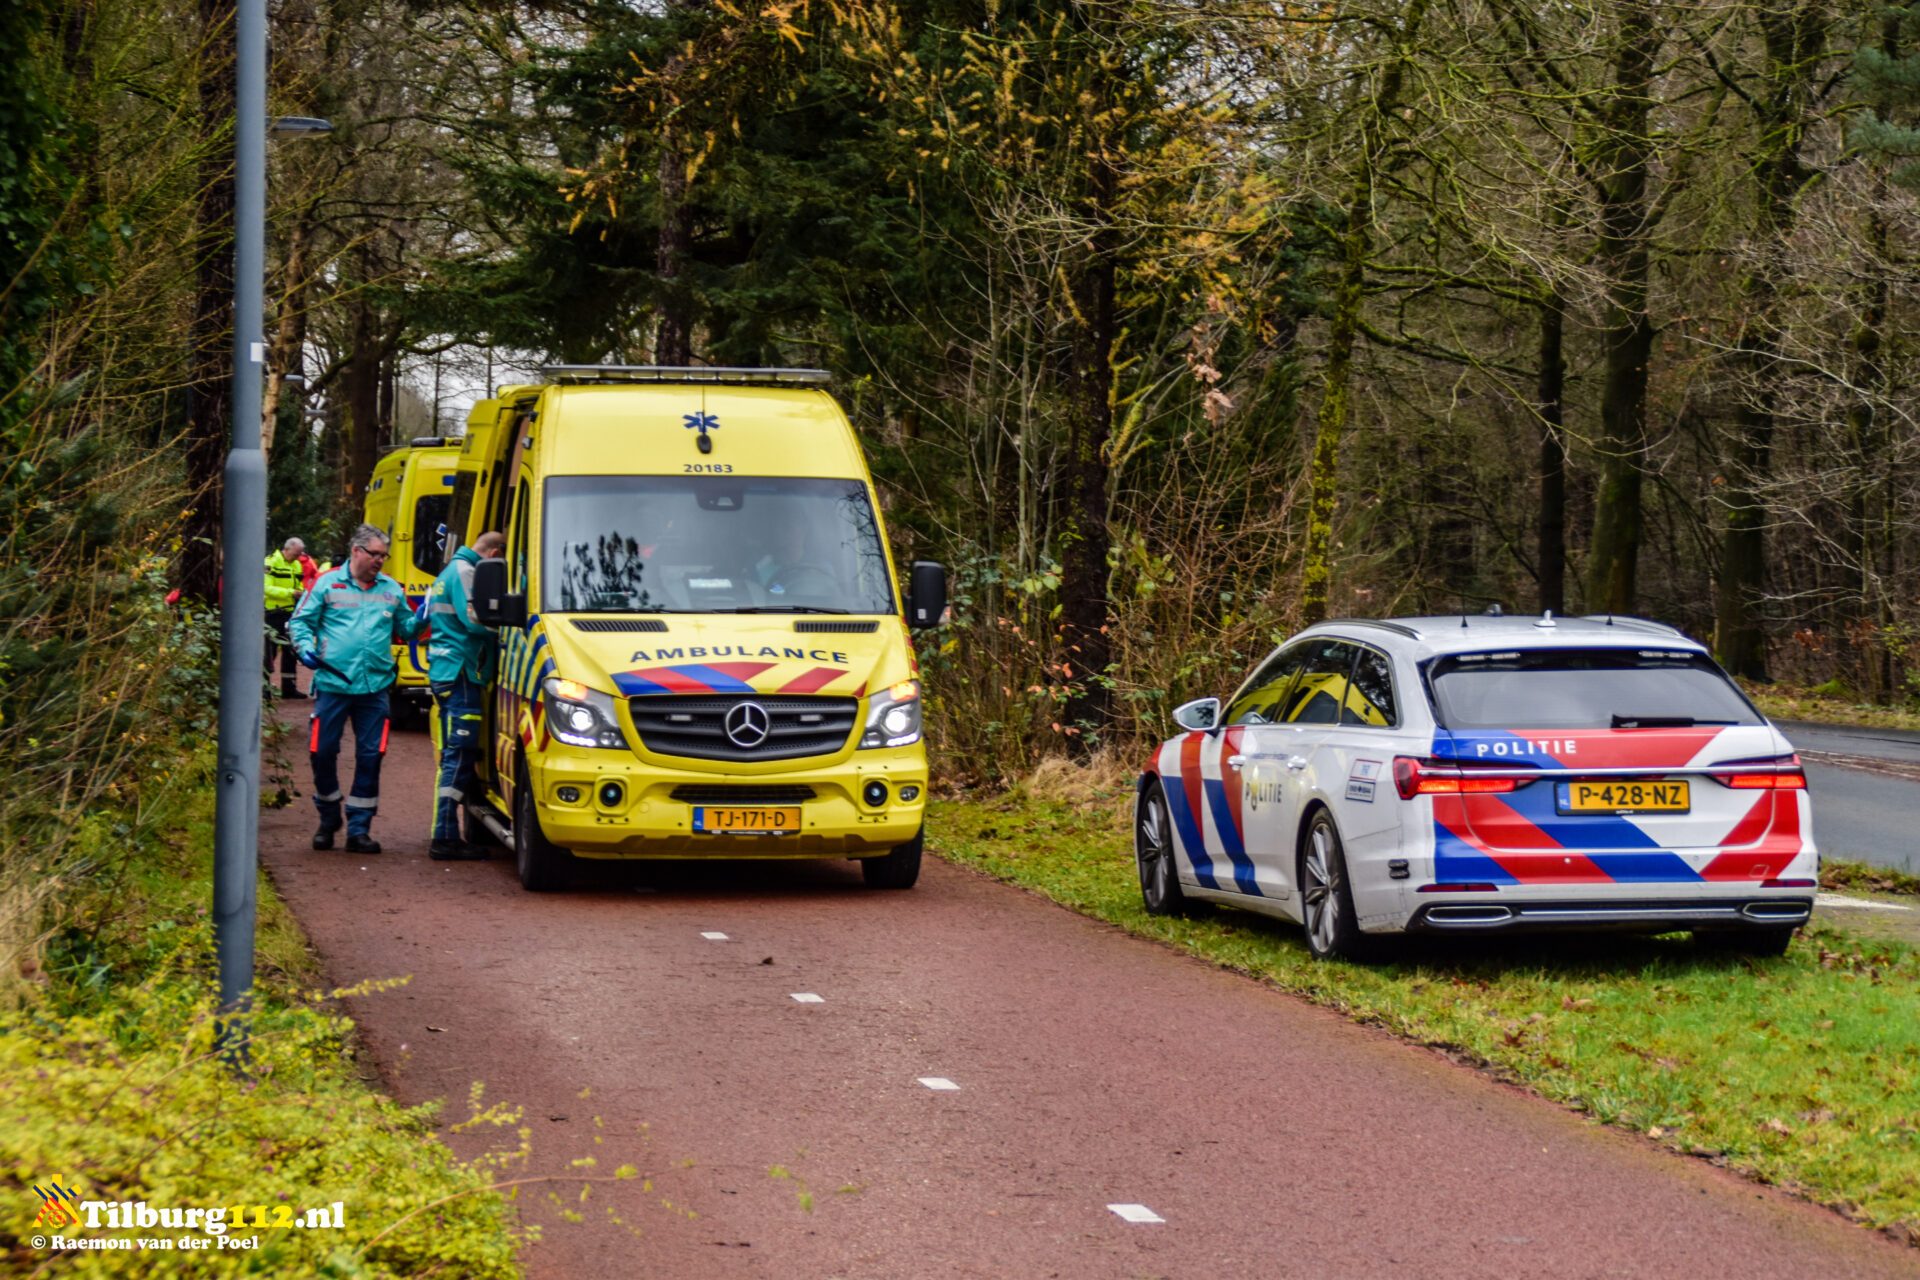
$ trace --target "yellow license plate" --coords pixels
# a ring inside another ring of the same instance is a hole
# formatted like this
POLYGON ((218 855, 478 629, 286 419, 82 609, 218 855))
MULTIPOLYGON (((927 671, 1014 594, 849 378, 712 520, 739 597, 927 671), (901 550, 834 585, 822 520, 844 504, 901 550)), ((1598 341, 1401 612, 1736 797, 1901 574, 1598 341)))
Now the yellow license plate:
POLYGON ((800 830, 801 810, 796 806, 764 807, 710 807, 700 806, 693 809, 693 829, 695 833, 714 834, 794 834, 800 830))
POLYGON ((1564 785, 1560 809, 1564 813, 1675 812, 1687 812, 1690 808, 1690 783, 1683 781, 1575 781, 1564 785))

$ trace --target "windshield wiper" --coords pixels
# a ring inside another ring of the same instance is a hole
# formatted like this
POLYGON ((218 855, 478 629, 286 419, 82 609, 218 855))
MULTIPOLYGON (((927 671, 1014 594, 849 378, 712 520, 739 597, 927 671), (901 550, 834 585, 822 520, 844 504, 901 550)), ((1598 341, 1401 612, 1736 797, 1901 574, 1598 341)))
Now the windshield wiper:
POLYGON ((802 605, 780 605, 778 606, 745 606, 723 609, 717 609, 710 611, 716 613, 753 614, 766 613, 807 613, 844 615, 850 613, 848 609, 802 605))
POLYGON ((1645 715, 1624 715, 1615 712, 1611 717, 1611 728, 1651 728, 1692 727, 1700 725, 1734 725, 1737 721, 1710 719, 1703 720, 1685 716, 1645 715))

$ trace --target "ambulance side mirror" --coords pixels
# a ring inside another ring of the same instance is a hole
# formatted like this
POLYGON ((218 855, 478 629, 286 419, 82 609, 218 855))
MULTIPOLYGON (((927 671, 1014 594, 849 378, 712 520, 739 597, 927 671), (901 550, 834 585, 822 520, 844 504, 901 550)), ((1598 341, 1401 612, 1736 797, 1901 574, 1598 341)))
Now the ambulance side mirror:
POLYGON ((926 629, 942 624, 947 602, 947 586, 945 569, 939 563, 921 561, 912 563, 907 601, 907 615, 910 628, 926 629))
POLYGON ((503 558, 482 558, 474 569, 472 606, 475 616, 482 624, 492 628, 525 626, 527 617, 526 596, 507 593, 507 565, 503 558))

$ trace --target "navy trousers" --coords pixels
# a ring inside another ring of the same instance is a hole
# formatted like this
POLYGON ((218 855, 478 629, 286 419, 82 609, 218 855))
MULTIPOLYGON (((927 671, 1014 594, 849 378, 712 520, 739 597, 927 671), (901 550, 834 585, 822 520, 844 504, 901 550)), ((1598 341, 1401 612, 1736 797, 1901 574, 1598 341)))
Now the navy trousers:
POLYGON ((440 760, 432 840, 454 841, 460 839, 459 812, 476 781, 476 764, 481 746, 481 695, 479 687, 464 675, 455 681, 432 683, 431 688, 440 720, 440 760))
POLYGON ((345 797, 345 824, 350 835, 367 836, 378 805, 380 770, 389 734, 389 694, 384 690, 374 693, 351 695, 317 690, 310 720, 310 748, 315 802, 323 830, 337 830, 342 824, 342 796, 337 765, 344 730, 351 720, 355 743, 355 766, 351 790, 345 797))

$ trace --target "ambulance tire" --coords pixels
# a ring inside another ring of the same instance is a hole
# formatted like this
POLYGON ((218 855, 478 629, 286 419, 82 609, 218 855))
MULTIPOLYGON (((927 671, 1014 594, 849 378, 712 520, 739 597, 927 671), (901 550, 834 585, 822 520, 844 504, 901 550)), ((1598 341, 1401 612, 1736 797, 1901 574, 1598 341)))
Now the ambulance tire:
POLYGON ((924 827, 907 843, 897 846, 887 854, 860 859, 864 882, 869 888, 899 890, 911 888, 916 883, 921 866, 924 844, 924 827))
POLYGON ((523 887, 530 892, 549 892, 567 887, 573 858, 570 852, 546 838, 539 824, 533 793, 523 765, 519 772, 515 793, 513 832, 515 839, 516 870, 523 887))
POLYGON ((1315 959, 1366 962, 1379 956, 1379 944, 1359 929, 1341 838, 1330 811, 1318 807, 1309 820, 1300 843, 1298 881, 1302 895, 1302 914, 1309 951, 1315 959))
POLYGON ((1136 862, 1144 909, 1149 916, 1176 916, 1190 913, 1190 905, 1185 898, 1178 877, 1169 812, 1162 783, 1158 778, 1151 778, 1139 792, 1136 803, 1135 841, 1136 862))

